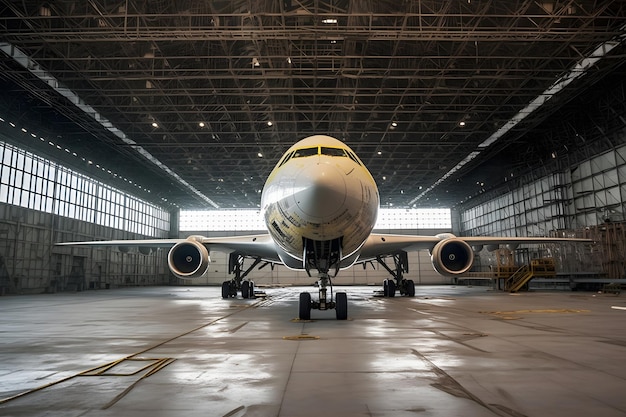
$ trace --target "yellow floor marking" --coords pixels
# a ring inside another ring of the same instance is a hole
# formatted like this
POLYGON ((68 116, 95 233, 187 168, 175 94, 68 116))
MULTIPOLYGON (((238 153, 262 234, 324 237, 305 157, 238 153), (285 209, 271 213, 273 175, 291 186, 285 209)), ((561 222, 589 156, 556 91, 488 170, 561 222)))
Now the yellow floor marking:
POLYGON ((317 336, 312 336, 305 334, 300 334, 302 335, 290 336, 285 336, 284 335, 283 340, 317 340, 320 338, 317 336))
POLYGON ((509 316, 517 314, 552 314, 575 313, 587 313, 591 310, 577 309, 537 309, 533 310, 529 309, 530 310, 505 311, 481 311, 478 313, 485 314, 491 314, 498 315, 509 316))

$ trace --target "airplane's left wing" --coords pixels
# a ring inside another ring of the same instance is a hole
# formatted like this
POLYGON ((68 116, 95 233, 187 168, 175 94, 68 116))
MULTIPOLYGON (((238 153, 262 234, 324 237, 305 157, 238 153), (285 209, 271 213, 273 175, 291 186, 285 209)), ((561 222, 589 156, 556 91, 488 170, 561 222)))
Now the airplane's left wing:
POLYGON ((431 236, 383 234, 372 233, 361 249, 357 263, 366 262, 401 251, 414 251, 426 249, 430 251, 435 270, 443 275, 455 275, 464 273, 471 268, 473 261, 473 253, 482 250, 484 247, 492 251, 502 245, 514 250, 519 244, 571 243, 590 243, 594 242, 588 239, 568 238, 524 237, 457 237, 448 233, 431 236))

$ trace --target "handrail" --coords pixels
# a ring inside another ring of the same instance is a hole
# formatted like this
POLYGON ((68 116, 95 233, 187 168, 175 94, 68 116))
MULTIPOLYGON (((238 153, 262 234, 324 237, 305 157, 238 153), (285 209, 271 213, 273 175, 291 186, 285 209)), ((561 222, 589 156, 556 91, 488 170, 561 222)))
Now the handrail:
POLYGON ((532 274, 528 265, 523 265, 512 275, 506 280, 505 285, 505 289, 512 292, 515 292, 528 280, 529 276, 532 277, 532 274))

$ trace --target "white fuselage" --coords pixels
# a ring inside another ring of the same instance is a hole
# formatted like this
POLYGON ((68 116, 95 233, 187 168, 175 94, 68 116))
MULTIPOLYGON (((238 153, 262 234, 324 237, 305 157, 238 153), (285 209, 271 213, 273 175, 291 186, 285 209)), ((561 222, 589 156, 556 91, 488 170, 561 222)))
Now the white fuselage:
POLYGON ((376 222, 379 203, 379 197, 376 184, 370 173, 350 148, 342 142, 329 136, 317 135, 303 139, 292 146, 280 160, 269 176, 264 187, 261 200, 263 216, 270 234, 277 245, 280 258, 290 268, 303 270, 303 239, 321 242, 341 239, 342 268, 348 267, 357 259, 358 251, 371 233, 376 222))

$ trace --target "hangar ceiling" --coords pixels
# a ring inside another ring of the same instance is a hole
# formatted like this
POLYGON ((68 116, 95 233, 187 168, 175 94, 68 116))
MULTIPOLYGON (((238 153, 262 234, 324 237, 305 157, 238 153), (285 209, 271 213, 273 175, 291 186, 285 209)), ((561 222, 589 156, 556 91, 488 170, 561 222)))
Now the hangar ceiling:
POLYGON ((539 169, 552 169, 614 144, 614 134, 626 125, 625 61, 626 9, 625 1, 367 0, 280 0, 176 1, 104 0, 0 1, 0 117, 37 134, 30 136, 3 124, 1 134, 114 185, 161 204, 175 204, 183 208, 258 208, 263 182, 282 153, 297 140, 312 134, 328 134, 345 141, 361 156, 379 184, 382 205, 397 207, 455 206, 539 169))

